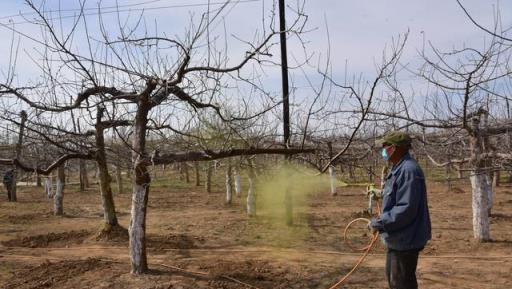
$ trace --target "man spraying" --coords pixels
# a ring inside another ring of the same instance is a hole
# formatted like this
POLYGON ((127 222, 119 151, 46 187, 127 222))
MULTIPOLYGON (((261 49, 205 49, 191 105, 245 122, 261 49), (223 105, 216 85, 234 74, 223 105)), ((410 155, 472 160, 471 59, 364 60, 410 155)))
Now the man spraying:
POLYGON ((388 250, 386 258, 386 273, 390 289, 414 289, 418 288, 416 276, 416 270, 419 253, 431 238, 431 225, 427 200, 425 177, 420 167, 416 161, 409 153, 411 146, 412 138, 405 132, 393 131, 388 133, 376 143, 382 146, 381 153, 384 160, 390 162, 392 166, 390 171, 386 177, 382 194, 383 200, 382 213, 377 217, 372 219, 369 225, 371 230, 379 232, 388 250))

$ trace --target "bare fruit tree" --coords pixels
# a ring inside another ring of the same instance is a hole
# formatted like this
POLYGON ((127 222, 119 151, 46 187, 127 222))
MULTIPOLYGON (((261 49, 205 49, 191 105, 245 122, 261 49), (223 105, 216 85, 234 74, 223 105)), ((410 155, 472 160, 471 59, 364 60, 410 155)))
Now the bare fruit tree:
MULTIPOLYGON (((66 124, 71 117, 70 112, 84 117, 95 138, 95 142, 89 141, 88 149, 66 154, 58 160, 81 158, 95 159, 99 167, 100 187, 107 224, 116 224, 115 209, 111 195, 110 182, 111 178, 107 167, 104 134, 109 130, 114 131, 131 153, 131 167, 133 176, 131 214, 129 237, 132 272, 137 275, 148 271, 146 248, 146 218, 151 179, 149 170, 150 166, 182 162, 206 161, 243 155, 266 154, 294 154, 312 151, 304 148, 291 149, 268 146, 261 148, 251 146, 246 143, 238 148, 230 146, 219 148, 197 147, 193 150, 178 152, 157 141, 158 131, 167 130, 163 135, 168 138, 178 135, 191 135, 200 140, 202 134, 194 133, 202 125, 204 113, 211 113, 228 127, 231 135, 239 133, 237 123, 257 119, 270 111, 279 104, 259 86, 259 76, 250 65, 257 67, 268 59, 270 64, 276 36, 280 33, 273 20, 253 41, 235 40, 247 49, 237 60, 231 60, 234 56, 227 56, 228 52, 216 49, 216 40, 209 35, 209 29, 214 21, 229 4, 222 5, 212 17, 209 13, 192 20, 188 28, 183 35, 170 38, 166 32, 154 32, 142 26, 143 18, 127 19, 126 25, 119 25, 116 32, 108 26, 109 19, 104 18, 100 10, 98 20, 93 29, 82 8, 69 29, 64 27, 41 6, 31 1, 25 1, 37 16, 32 23, 42 30, 41 36, 33 38, 39 46, 44 65, 38 65, 41 70, 41 85, 34 87, 14 87, 10 81, 2 84, 3 93, 14 97, 21 105, 37 114, 46 113, 62 119, 63 126, 54 129, 65 132, 69 136, 77 136, 66 124), (249 98, 229 88, 235 86, 244 86, 250 90, 249 98), (131 131, 124 136, 118 130, 120 126, 128 127, 131 131), (78 39, 86 40, 77 45, 78 39), (208 58, 201 56, 204 51, 208 58)), ((306 17, 297 9, 296 18, 289 27, 290 34, 300 34, 306 17)), ((59 166, 53 165, 47 168, 34 170, 46 174, 59 166)), ((10 162, 30 170, 15 158, 10 162)), ((270 11, 270 17, 275 17, 275 13, 270 11)))

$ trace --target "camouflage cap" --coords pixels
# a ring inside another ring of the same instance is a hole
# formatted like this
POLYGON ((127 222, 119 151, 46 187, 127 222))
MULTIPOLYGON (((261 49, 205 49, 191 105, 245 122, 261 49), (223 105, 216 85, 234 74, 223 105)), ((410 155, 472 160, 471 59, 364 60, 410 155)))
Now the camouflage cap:
POLYGON ((399 131, 392 131, 387 133, 383 136, 383 137, 377 140, 376 143, 378 145, 388 144, 398 146, 410 146, 412 142, 412 139, 409 134, 399 131))

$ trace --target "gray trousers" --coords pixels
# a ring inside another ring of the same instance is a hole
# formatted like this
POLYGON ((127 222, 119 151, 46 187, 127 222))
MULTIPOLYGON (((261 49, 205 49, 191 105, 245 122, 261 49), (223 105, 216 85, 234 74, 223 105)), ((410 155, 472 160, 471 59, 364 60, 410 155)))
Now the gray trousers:
POLYGON ((421 249, 404 251, 399 251, 388 249, 386 261, 386 273, 390 289, 417 289, 418 287, 416 276, 416 270, 419 252, 421 251, 421 249))

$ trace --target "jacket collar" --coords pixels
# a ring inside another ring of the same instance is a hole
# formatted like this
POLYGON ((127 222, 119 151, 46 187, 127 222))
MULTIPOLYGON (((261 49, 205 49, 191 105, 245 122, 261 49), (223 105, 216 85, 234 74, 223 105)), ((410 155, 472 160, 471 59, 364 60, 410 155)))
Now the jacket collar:
POLYGON ((396 174, 402 166, 405 161, 410 159, 412 158, 408 151, 398 163, 393 166, 391 170, 391 174, 396 174))

